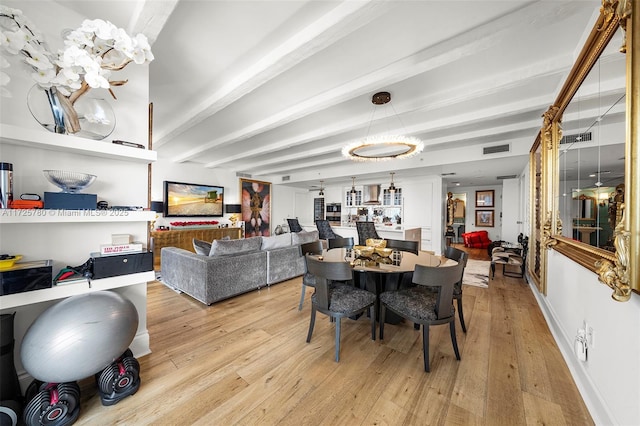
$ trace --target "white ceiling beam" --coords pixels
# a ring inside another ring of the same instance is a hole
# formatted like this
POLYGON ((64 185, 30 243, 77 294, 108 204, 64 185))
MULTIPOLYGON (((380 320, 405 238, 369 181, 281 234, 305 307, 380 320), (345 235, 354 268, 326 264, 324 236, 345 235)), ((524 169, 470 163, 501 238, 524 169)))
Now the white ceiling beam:
MULTIPOLYGON (((528 7, 524 7, 516 12, 500 18, 496 21, 481 26, 460 36, 424 50, 394 63, 366 76, 346 83, 313 98, 300 103, 251 125, 198 146, 176 157, 174 161, 183 162, 191 160, 207 150, 241 141, 340 103, 379 89, 381 84, 390 85, 407 79, 456 61, 466 56, 471 56, 500 42, 505 37, 504 33, 510 31, 532 18, 528 7), (496 31, 496 25, 503 30, 496 31)), ((547 71, 555 66, 553 62, 547 61, 544 69, 547 71)))
POLYGON ((237 76, 229 83, 200 103, 188 109, 181 115, 157 132, 158 139, 153 143, 156 148, 170 141, 178 135, 216 113, 292 67, 337 41, 386 11, 386 0, 382 1, 367 0, 365 1, 345 1, 340 4, 315 22, 294 35, 237 76))
POLYGON ((128 27, 128 34, 144 33, 149 42, 152 46, 180 0, 141 0, 136 3, 135 9, 133 12, 128 27))

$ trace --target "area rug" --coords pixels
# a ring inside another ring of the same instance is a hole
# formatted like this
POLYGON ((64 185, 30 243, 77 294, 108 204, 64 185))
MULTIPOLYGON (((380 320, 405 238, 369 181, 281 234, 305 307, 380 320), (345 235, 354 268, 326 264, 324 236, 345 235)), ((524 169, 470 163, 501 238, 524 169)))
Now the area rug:
POLYGON ((490 267, 490 261, 476 260, 469 259, 465 268, 463 279, 463 284, 466 285, 488 288, 489 277, 490 267))

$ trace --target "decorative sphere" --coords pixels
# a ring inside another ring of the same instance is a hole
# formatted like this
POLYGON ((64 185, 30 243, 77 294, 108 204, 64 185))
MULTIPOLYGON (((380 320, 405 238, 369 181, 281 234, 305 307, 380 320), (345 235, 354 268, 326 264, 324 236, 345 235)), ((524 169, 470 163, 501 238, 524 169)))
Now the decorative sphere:
POLYGON ((99 291, 68 298, 52 306, 42 313, 27 330, 21 346, 21 360, 26 371, 34 378, 45 382, 56 383, 76 381, 90 376, 102 370, 123 354, 134 338, 138 327, 138 313, 132 302, 117 293, 106 291, 99 291))

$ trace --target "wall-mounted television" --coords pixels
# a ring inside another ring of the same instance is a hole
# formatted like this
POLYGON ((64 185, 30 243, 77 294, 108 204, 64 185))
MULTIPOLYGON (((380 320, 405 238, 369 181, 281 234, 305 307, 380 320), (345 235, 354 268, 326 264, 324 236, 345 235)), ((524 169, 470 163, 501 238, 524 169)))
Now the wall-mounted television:
POLYGON ((223 210, 224 202, 224 187, 208 185, 168 181, 164 181, 164 213, 165 217, 222 217, 224 212, 223 210))

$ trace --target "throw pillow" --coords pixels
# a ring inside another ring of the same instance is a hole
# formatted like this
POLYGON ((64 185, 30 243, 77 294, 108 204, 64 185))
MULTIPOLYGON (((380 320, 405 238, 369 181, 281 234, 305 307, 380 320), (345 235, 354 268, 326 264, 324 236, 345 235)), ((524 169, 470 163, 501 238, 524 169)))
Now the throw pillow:
POLYGON ((261 250, 269 250, 279 248, 288 247, 292 245, 291 242, 292 240, 290 232, 285 234, 283 234, 266 237, 262 237, 262 243, 261 250))
POLYGON ((295 233, 291 233, 292 239, 292 245, 299 245, 319 240, 319 233, 316 229, 312 231, 302 231, 295 233))
POLYGON ((211 250, 211 243, 193 238, 192 241, 194 250, 196 254, 201 255, 209 255, 209 254, 211 250))
POLYGON ((219 256, 254 252, 260 250, 262 242, 262 237, 252 237, 247 239, 225 240, 215 240, 212 242, 211 249, 208 256, 219 256))

